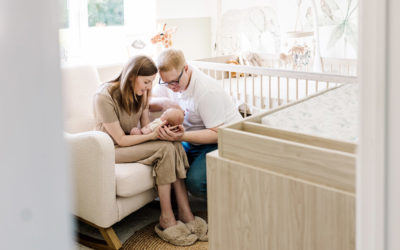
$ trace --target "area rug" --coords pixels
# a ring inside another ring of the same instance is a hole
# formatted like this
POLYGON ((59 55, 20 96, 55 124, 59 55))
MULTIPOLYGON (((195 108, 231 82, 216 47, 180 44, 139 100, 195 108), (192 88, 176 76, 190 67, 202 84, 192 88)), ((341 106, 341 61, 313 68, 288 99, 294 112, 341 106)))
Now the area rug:
MULTIPOLYGON (((130 238, 126 240, 122 247, 123 250, 135 250, 139 249, 148 250, 175 250, 179 249, 196 250, 208 250, 208 242, 202 242, 198 241, 194 244, 190 246, 184 247, 175 246, 164 241, 160 239, 154 230, 154 226, 159 222, 155 222, 150 224, 139 230, 134 233, 130 238)), ((207 211, 203 212, 199 212, 194 215, 204 218, 203 219, 207 220, 207 211)))

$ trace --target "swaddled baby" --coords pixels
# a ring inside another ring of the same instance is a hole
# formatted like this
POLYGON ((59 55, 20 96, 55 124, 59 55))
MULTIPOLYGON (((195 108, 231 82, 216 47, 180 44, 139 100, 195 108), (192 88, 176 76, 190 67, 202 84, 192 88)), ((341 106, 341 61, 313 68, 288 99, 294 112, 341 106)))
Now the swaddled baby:
POLYGON ((165 121, 167 122, 164 124, 171 127, 176 126, 182 124, 184 120, 184 112, 182 109, 176 108, 169 108, 157 119, 150 123, 146 126, 140 129, 135 127, 131 130, 130 134, 133 135, 148 134, 152 132, 158 127, 165 121))

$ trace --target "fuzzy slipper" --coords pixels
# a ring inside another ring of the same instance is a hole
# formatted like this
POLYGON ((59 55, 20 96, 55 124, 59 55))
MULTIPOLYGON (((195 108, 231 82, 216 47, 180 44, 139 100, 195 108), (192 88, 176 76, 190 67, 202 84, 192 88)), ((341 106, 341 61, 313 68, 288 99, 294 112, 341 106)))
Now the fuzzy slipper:
POLYGON ((196 215, 194 220, 187 223, 186 224, 190 231, 196 235, 200 241, 208 241, 208 227, 207 222, 203 219, 197 216, 196 215))
POLYGON ((167 228, 163 230, 158 223, 155 227, 155 231, 160 238, 165 241, 177 246, 186 246, 194 244, 197 241, 198 237, 194 234, 192 234, 185 224, 181 221, 177 221, 177 224, 173 226, 167 228))

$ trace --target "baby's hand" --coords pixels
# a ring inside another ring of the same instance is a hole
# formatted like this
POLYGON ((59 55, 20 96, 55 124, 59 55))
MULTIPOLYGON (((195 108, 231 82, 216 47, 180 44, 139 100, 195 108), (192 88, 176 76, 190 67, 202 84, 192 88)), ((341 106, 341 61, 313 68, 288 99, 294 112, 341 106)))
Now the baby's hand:
POLYGON ((131 129, 133 130, 130 131, 130 135, 141 135, 142 133, 140 129, 135 127, 131 129))
POLYGON ((146 127, 145 127, 141 129, 142 134, 150 134, 152 131, 150 128, 146 127))

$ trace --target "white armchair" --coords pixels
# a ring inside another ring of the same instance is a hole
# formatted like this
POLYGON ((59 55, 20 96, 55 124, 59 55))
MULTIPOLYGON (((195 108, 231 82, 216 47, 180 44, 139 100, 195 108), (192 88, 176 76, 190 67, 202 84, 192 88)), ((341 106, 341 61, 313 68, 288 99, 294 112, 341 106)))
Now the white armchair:
MULTIPOLYGON (((97 131, 93 131, 95 124, 92 109, 92 98, 100 83, 98 72, 94 66, 75 66, 62 68, 63 78, 63 93, 64 97, 65 137, 70 154, 70 165, 72 169, 75 192, 75 208, 73 212, 77 218, 99 229, 105 240, 104 244, 113 249, 121 248, 121 243, 112 228, 114 224, 156 198, 155 185, 151 167, 139 163, 115 164, 115 154, 113 141, 107 134, 97 131)), ((95 248, 105 248, 91 238, 81 236, 79 241, 83 244, 95 248)))

